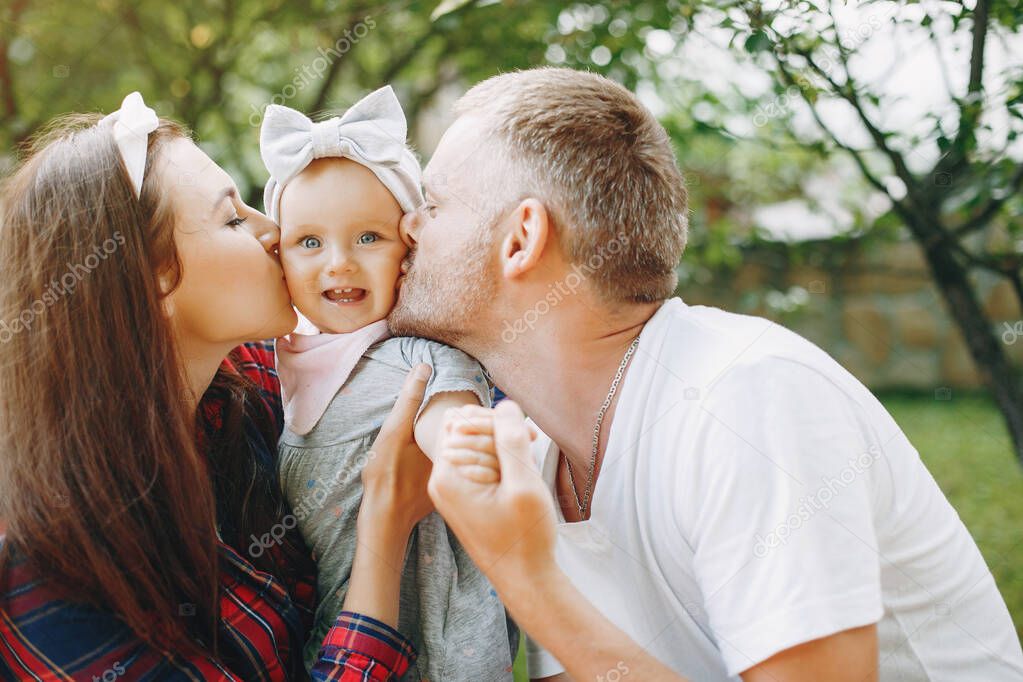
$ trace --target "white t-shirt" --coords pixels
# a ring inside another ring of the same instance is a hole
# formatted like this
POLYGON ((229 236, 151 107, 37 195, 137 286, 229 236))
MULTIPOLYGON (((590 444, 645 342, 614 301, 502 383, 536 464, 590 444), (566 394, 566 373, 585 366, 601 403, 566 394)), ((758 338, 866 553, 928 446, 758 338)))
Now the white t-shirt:
MULTIPOLYGON (((588 522, 565 523, 559 512, 557 561, 579 590, 607 617, 666 665, 693 681, 737 680, 739 673, 796 644, 877 622, 882 680, 1020 681, 1023 677, 1023 654, 1007 608, 975 543, 898 426, 868 390, 818 347, 774 323, 671 299, 648 322, 622 386, 588 522)), ((530 677, 544 677, 564 670, 555 658, 529 642, 530 677)), ((559 450, 543 435, 533 446, 545 478, 553 487, 559 450)))

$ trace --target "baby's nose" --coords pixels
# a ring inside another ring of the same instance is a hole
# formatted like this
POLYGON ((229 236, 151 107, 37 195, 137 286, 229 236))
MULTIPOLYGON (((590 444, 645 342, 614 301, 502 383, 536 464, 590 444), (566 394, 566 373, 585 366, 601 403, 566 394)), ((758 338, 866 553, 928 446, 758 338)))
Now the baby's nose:
POLYGON ((334 277, 341 273, 353 273, 359 269, 356 259, 347 249, 341 248, 331 250, 329 259, 327 263, 327 272, 330 277, 334 277))
POLYGON ((399 224, 399 233, 402 240, 409 249, 414 249, 418 240, 418 233, 421 226, 420 211, 416 210, 405 214, 402 218, 399 224))

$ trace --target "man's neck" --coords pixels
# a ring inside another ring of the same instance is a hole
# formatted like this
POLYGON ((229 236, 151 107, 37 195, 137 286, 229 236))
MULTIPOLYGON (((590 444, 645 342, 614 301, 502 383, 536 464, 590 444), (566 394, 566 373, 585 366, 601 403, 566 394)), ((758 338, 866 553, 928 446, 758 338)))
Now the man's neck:
MULTIPOLYGON (((659 307, 660 303, 629 306, 627 310, 610 317, 579 303, 554 310, 533 329, 509 344, 498 340, 485 349, 473 349, 497 385, 522 408, 571 460, 577 477, 586 475, 591 461, 593 432, 597 415, 629 346, 659 307)), ((601 431, 600 452, 607 442, 616 399, 605 414, 601 431)))

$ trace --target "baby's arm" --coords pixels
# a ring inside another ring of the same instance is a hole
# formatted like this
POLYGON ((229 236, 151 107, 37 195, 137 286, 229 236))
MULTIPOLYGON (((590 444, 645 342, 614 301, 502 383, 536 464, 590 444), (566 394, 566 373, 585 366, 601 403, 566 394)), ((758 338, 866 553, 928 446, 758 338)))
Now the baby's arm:
MULTIPOLYGON (((439 451, 438 456, 443 458, 448 464, 457 466, 462 476, 477 483, 493 483, 500 480, 500 464, 497 452, 495 425, 495 411, 489 408, 483 408, 478 405, 472 405, 447 412, 444 420, 442 433, 438 442, 439 451)), ((535 426, 527 422, 526 424, 530 443, 535 441, 539 435, 535 426)))
POLYGON ((479 399, 473 391, 447 391, 433 395, 416 422, 414 431, 416 441, 422 451, 433 461, 438 453, 441 445, 441 437, 445 419, 445 414, 449 408, 458 408, 469 405, 479 406, 479 399))

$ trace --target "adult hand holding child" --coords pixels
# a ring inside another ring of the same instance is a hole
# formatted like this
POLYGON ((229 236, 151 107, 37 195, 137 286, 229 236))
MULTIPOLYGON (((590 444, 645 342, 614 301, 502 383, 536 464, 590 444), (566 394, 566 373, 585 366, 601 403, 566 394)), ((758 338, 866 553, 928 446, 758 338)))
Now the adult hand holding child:
POLYGON ((571 679, 598 679, 610 669, 637 672, 637 679, 664 681, 682 680, 615 627, 581 595, 555 561, 556 518, 553 500, 530 453, 530 443, 537 435, 516 403, 507 399, 492 410, 470 405, 448 411, 439 456, 435 459, 428 487, 430 498, 471 557, 491 581, 508 610, 523 629, 564 662, 571 679), (549 613, 558 612, 564 621, 555 624, 549 613))
MULTIPOLYGON (((431 373, 431 366, 423 364, 414 368, 406 378, 394 407, 385 420, 370 452, 370 458, 360 474, 364 489, 362 505, 366 506, 382 500, 382 511, 395 516, 395 522, 403 526, 406 536, 419 521, 433 510, 422 483, 430 475, 431 463, 416 443, 413 428, 414 417, 422 402, 431 373), (396 456, 377 456, 379 453, 396 453, 396 456)), ((360 514, 360 523, 365 516, 360 514)))
POLYGON ((350 584, 344 603, 345 610, 364 614, 394 627, 398 625, 400 579, 405 557, 406 542, 414 526, 433 509, 422 482, 429 475, 431 464, 415 442, 412 424, 417 409, 422 401, 431 372, 429 365, 418 365, 406 378, 394 407, 385 420, 361 475, 364 490, 357 522, 358 540, 364 550, 355 553, 350 584))
POLYGON ((526 571, 531 573, 554 567, 555 520, 553 501, 533 462, 530 452, 530 441, 536 437, 526 423, 521 409, 513 401, 504 401, 493 410, 472 406, 449 410, 445 426, 440 455, 434 463, 428 491, 438 510, 453 529, 478 566, 487 573, 499 563, 514 566, 515 570, 489 576, 496 587, 500 591, 512 586, 499 584, 500 577, 526 571))

